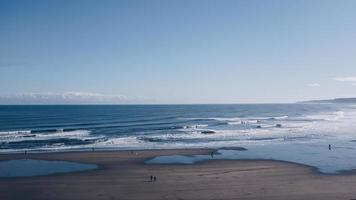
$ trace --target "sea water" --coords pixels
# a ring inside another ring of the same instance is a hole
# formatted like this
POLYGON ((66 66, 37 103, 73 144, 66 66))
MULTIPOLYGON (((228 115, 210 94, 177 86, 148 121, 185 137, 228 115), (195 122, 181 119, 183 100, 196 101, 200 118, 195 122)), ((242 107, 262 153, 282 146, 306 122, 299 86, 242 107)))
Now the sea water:
POLYGON ((98 167, 94 164, 86 164, 73 162, 63 161, 48 161, 44 160, 22 159, 17 160, 0 161, 0 178, 28 177, 32 176, 47 175, 61 173, 76 172, 80 171, 96 169, 98 167))
POLYGON ((242 153, 238 151, 238 158, 268 158, 296 162, 316 166, 317 161, 311 162, 316 159, 323 159, 321 163, 329 160, 331 164, 340 166, 337 170, 347 170, 355 167, 356 159, 351 155, 355 155, 356 135, 356 107, 351 104, 337 104, 264 104, 218 105, 130 105, 84 106, 0 106, 0 152, 49 151, 68 151, 92 149, 153 149, 243 147, 249 149, 242 153), (328 144, 332 144, 332 151, 328 150, 328 144))

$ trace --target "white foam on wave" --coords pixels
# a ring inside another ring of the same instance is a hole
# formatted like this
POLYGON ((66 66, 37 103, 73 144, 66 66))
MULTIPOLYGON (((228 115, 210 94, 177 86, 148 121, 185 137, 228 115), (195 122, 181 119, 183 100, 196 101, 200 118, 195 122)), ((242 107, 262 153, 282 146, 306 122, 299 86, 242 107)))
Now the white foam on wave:
POLYGON ((303 134, 299 134, 297 131, 298 128, 292 128, 284 129, 278 128, 274 126, 268 126, 268 128, 266 124, 265 128, 261 128, 236 130, 224 130, 204 129, 192 130, 184 132, 178 133, 173 133, 150 135, 143 136, 141 137, 136 137, 144 142, 164 142, 179 143, 188 140, 200 141, 196 144, 199 145, 199 142, 210 141, 239 141, 241 142, 251 140, 260 140, 264 138, 269 139, 284 139, 287 132, 289 136, 297 137, 298 136, 306 136, 303 134))
POLYGON ((241 118, 235 117, 228 118, 222 117, 210 117, 206 118, 185 118, 183 119, 192 120, 212 120, 224 122, 236 122, 241 121, 241 118))
POLYGON ((241 121, 234 121, 232 122, 227 122, 227 124, 232 125, 239 125, 245 123, 241 121))
MULTIPOLYGON (((216 147, 252 144, 266 144, 280 142, 296 141, 301 142, 323 138, 332 137, 335 132, 340 131, 350 130, 350 122, 356 119, 356 114, 351 114, 344 111, 344 123, 329 123, 325 121, 318 120, 314 121, 295 121, 291 120, 283 122, 282 128, 276 127, 273 123, 269 124, 262 124, 261 128, 254 127, 250 128, 225 130, 226 129, 214 129, 205 125, 184 127, 177 132, 167 132, 157 131, 157 133, 151 132, 148 134, 125 136, 119 136, 111 137, 101 140, 96 140, 94 144, 88 144, 71 146, 62 144, 56 144, 56 146, 47 146, 38 148, 42 150, 69 150, 89 148, 93 147, 107 149, 148 149, 202 147, 216 147), (207 130, 215 131, 211 134, 201 133, 207 130)), ((54 137, 73 137, 82 138, 91 137, 90 132, 82 131, 76 131, 74 132, 59 132, 48 134, 54 137)), ((330 115, 337 115, 337 113, 333 113, 330 115)))
POLYGON ((0 132, 0 137, 3 136, 13 135, 20 136, 31 134, 31 130, 19 130, 17 131, 4 131, 0 132))
POLYGON ((20 130, 16 131, 6 131, 0 132, 0 142, 18 141, 29 139, 32 139, 30 138, 35 137, 35 135, 31 133, 31 130, 20 130))
MULTIPOLYGON (((303 117, 308 120, 301 120, 298 118, 292 118, 288 116, 282 116, 274 119, 283 120, 289 118, 289 121, 282 121, 281 126, 277 126, 278 122, 268 121, 262 121, 255 120, 254 123, 261 124, 259 129, 258 127, 253 125, 243 129, 233 129, 225 130, 217 129, 195 128, 183 130, 181 133, 167 134, 147 135, 148 140, 139 141, 141 146, 151 146, 152 144, 161 145, 170 145, 171 148, 180 146, 194 146, 198 147, 202 145, 208 145, 228 143, 237 143, 241 145, 249 143, 262 144, 272 142, 285 142, 289 141, 298 142, 308 142, 316 140, 326 140, 337 137, 339 138, 343 137, 350 140, 353 137, 354 123, 356 119, 356 112, 350 112, 350 110, 342 110, 337 112, 321 113, 322 114, 313 115, 313 118, 318 120, 309 120, 312 118, 303 117), (214 131, 212 134, 207 134, 201 133, 205 130, 214 131), (189 140, 199 141, 197 142, 189 142, 189 140)), ((137 140, 141 140, 138 136, 137 140)), ((135 141, 138 143, 134 138, 131 138, 135 141)))
POLYGON ((284 133, 276 128, 275 130, 269 129, 240 130, 214 130, 215 133, 211 134, 204 134, 199 131, 193 131, 189 133, 185 132, 177 133, 171 133, 151 135, 134 136, 124 137, 110 138, 106 141, 96 142, 94 146, 98 148, 107 148, 130 149, 146 149, 169 148, 203 147, 201 146, 210 147, 222 147, 228 145, 234 145, 239 144, 239 145, 255 143, 265 143, 289 140, 295 138, 307 137, 306 135, 298 133, 294 134, 292 130, 289 129, 290 133, 287 138, 284 133))
POLYGON ((208 125, 206 124, 197 124, 195 125, 191 125, 183 126, 183 129, 194 129, 208 127, 208 125))
POLYGON ((304 117, 307 119, 315 120, 326 121, 338 121, 345 117, 345 112, 343 111, 335 111, 337 112, 327 113, 321 113, 313 115, 308 115, 304 117))
POLYGON ((225 122, 230 125, 246 124, 250 123, 250 124, 254 123, 258 123, 259 121, 268 120, 285 120, 290 117, 287 115, 282 115, 284 116, 268 117, 242 117, 244 118, 238 117, 218 117, 200 118, 186 118, 184 119, 195 120, 213 120, 223 122, 225 122))
POLYGON ((59 139, 63 138, 70 139, 94 139, 100 137, 98 136, 92 136, 90 131, 86 130, 63 131, 60 130, 56 132, 49 132, 33 133, 30 131, 16 131, 4 132, 0 132, 0 141, 3 142, 14 142, 31 141, 42 140, 59 139))
POLYGON ((281 120, 286 119, 290 116, 285 115, 286 116, 275 117, 270 118, 272 119, 281 120))
POLYGON ((243 125, 256 124, 260 122, 260 120, 250 119, 242 119, 244 120, 237 121, 227 122, 228 125, 243 125))
POLYGON ((236 117, 233 117, 229 118, 209 118, 207 119, 211 119, 219 121, 233 122, 237 122, 241 121, 241 118, 236 117))
POLYGON ((50 133, 31 133, 31 131, 23 130, 8 132, 0 132, 0 141, 10 141, 43 140, 61 138, 88 139, 96 139, 94 144, 72 145, 68 145, 57 143, 55 145, 39 147, 38 149, 45 150, 60 150, 89 148, 93 147, 98 148, 137 149, 172 148, 201 147, 214 147, 234 145, 257 144, 265 144, 273 142, 284 142, 293 141, 304 142, 309 140, 335 138, 342 138, 346 140, 351 140, 354 136, 354 124, 356 120, 356 110, 340 110, 336 112, 326 112, 300 117, 290 117, 286 115, 272 118, 271 117, 257 118, 252 117, 246 118, 198 118, 201 119, 212 119, 227 122, 228 125, 211 125, 205 124, 187 125, 175 131, 152 131, 143 133, 139 135, 122 136, 118 135, 108 137, 92 135, 89 130, 59 131, 50 133), (202 132, 203 131, 214 131, 208 134, 202 132), (281 124, 281 127, 277 127, 276 124, 281 124), (28 137, 32 134, 36 137, 28 137), (240 124, 247 126, 239 126, 240 124))
POLYGON ((289 116, 288 115, 285 115, 281 116, 276 116, 260 117, 249 117, 246 119, 251 120, 261 121, 268 120, 285 120, 289 118, 289 116))

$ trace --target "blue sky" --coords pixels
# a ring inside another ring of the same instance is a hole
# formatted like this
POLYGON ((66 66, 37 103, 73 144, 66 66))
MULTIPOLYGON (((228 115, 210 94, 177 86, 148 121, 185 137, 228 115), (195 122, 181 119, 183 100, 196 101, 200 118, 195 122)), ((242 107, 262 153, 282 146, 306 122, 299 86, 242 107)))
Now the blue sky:
POLYGON ((292 102, 301 100, 356 96, 356 1, 319 0, 241 1, 202 1, 174 0, 120 1, 68 0, 36 1, 0 0, 0 103, 32 103, 50 101, 57 103, 62 101, 79 103, 84 97, 85 102, 95 103, 99 99, 106 103, 113 101, 120 103, 257 103, 292 102))

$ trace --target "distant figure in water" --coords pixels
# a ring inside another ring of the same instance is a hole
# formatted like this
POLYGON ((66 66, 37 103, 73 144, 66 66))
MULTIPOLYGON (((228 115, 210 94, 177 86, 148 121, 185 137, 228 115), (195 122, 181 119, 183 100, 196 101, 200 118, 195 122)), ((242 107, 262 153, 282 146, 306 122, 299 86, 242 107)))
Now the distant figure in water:
POLYGON ((329 150, 331 150, 331 144, 329 144, 329 150))
POLYGON ((154 182, 156 182, 157 178, 155 175, 153 178, 154 182))
POLYGON ((93 153, 95 150, 93 147, 92 149, 93 153))
POLYGON ((25 150, 25 155, 27 155, 27 150, 25 150))
POLYGON ((150 179, 151 183, 153 180, 153 176, 151 174, 150 179))
POLYGON ((214 152, 211 152, 211 158, 215 157, 214 156, 214 152))

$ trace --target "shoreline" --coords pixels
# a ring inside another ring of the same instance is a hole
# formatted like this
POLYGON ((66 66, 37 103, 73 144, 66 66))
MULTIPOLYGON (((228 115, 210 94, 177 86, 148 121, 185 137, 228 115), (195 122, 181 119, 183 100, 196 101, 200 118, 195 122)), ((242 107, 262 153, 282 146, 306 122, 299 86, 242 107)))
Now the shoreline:
POLYGON ((356 183, 356 173, 340 174, 324 174, 317 171, 315 167, 290 162, 274 160, 251 160, 247 159, 241 160, 207 160, 192 164, 147 164, 143 162, 156 156, 169 155, 186 155, 207 154, 217 149, 172 149, 170 150, 154 150, 120 151, 74 152, 23 154, 0 154, 0 161, 12 159, 22 159, 26 158, 48 160, 60 160, 96 164, 99 168, 89 171, 73 172, 31 177, 21 177, 5 179, 0 179, 0 199, 24 199, 29 196, 35 199, 172 199, 289 199, 351 199, 356 198, 356 192, 352 189, 356 183), (150 175, 158 176, 158 182, 152 182, 148 180, 150 175))
MULTIPOLYGON (((136 161, 141 163, 143 165, 174 166, 197 165, 203 165, 210 162, 222 162, 226 161, 247 162, 269 162, 284 163, 288 164, 297 165, 301 167, 310 168, 317 174, 325 176, 341 176, 356 175, 356 169, 346 170, 342 170, 335 173, 325 173, 318 170, 318 167, 301 163, 283 160, 273 159, 263 159, 259 158, 243 159, 209 159, 197 161, 193 163, 144 163, 158 156, 170 156, 174 155, 185 156, 206 155, 210 155, 211 152, 217 153, 219 149, 228 150, 233 150, 244 151, 248 149, 241 147, 223 147, 221 148, 199 148, 165 149, 148 149, 126 150, 100 149, 93 151, 89 150, 67 151, 57 151, 35 152, 29 152, 26 154, 18 152, 6 153, 0 153, 0 161, 4 161, 20 159, 34 159, 52 161, 57 161, 59 160, 51 158, 55 155, 60 158, 65 158, 58 161, 69 161, 83 163, 94 164, 99 164, 94 162, 82 162, 81 160, 77 160, 69 159, 71 154, 94 154, 101 153, 105 154, 126 153, 137 152, 135 153, 144 152, 148 152, 155 155, 151 157, 146 157, 136 161)), ((95 170, 102 168, 98 165, 98 168, 93 170, 95 170)), ((50 175, 42 175, 45 176, 52 176, 50 175)), ((75 172, 68 172, 71 173, 77 173, 75 172)), ((0 178, 0 180, 4 178, 0 178)))

